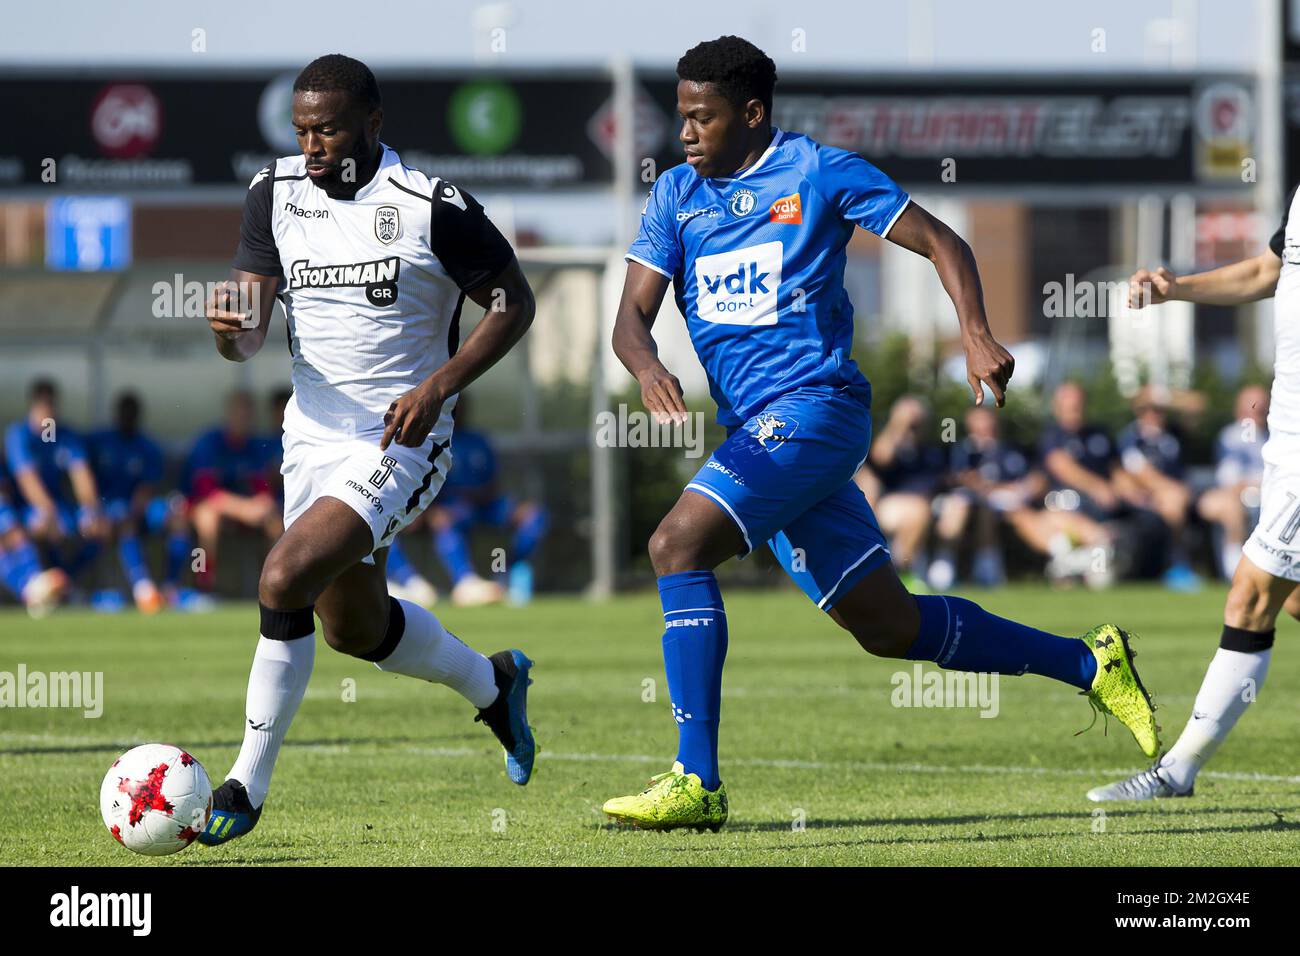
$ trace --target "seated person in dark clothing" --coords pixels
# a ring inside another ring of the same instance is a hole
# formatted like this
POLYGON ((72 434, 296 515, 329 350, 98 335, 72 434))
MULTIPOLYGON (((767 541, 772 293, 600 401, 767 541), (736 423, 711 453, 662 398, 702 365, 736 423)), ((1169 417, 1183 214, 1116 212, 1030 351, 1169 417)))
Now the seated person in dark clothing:
POLYGON ((1000 435, 998 418, 992 410, 981 406, 969 409, 965 415, 966 436, 951 448, 948 471, 955 488, 942 496, 935 531, 937 542, 936 555, 928 570, 928 584, 937 590, 948 591, 957 581, 957 552, 962 539, 972 524, 976 539, 976 551, 972 571, 974 582, 983 586, 994 586, 1004 581, 1005 575, 998 536, 998 526, 1002 518, 1032 514, 1032 505, 1041 499, 1044 481, 1041 474, 1033 470, 1030 459, 1024 451, 1000 435))
POLYGON ((1122 467, 1114 443, 1104 429, 1086 423, 1086 393, 1078 383, 1067 382, 1057 388, 1052 401, 1053 421, 1046 426, 1039 440, 1040 461, 1053 487, 1046 500, 1050 510, 1077 511, 1099 523, 1132 517, 1159 536, 1164 523, 1145 508, 1147 496, 1133 476, 1122 467))
POLYGON ((903 396, 894 403, 887 424, 873 440, 867 464, 860 468, 855 478, 875 512, 881 528, 889 538, 893 562, 902 572, 924 577, 925 567, 924 548, 932 520, 932 501, 943 485, 947 462, 941 445, 925 440, 928 412, 923 403, 913 396, 903 396))
POLYGON ((1134 400, 1135 421, 1122 430, 1117 439, 1120 462, 1139 487, 1141 505, 1157 513, 1169 530, 1171 544, 1169 564, 1164 576, 1165 585, 1176 590, 1195 590, 1201 582, 1190 566, 1185 542, 1187 521, 1193 496, 1191 488, 1184 479, 1182 442, 1177 432, 1167 421, 1166 409, 1150 387, 1144 387, 1134 400))

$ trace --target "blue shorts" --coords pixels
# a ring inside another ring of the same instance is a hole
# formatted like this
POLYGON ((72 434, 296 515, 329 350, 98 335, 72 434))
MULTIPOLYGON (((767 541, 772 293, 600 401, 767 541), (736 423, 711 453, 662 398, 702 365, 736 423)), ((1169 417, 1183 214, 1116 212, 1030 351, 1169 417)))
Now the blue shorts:
POLYGON ((862 491, 851 479, 868 454, 871 437, 870 408, 842 389, 816 386, 797 389, 780 397, 748 421, 733 430, 686 487, 714 501, 735 521, 746 541, 742 557, 765 540, 791 578, 822 610, 829 610, 856 582, 890 560, 887 542, 862 491))
MULTIPOLYGON (((167 498, 156 495, 147 502, 141 522, 135 529, 140 534, 156 534, 165 529, 169 508, 167 498)), ((115 525, 121 524, 127 521, 131 514, 131 501, 126 499, 108 499, 103 502, 103 510, 106 517, 115 525)))

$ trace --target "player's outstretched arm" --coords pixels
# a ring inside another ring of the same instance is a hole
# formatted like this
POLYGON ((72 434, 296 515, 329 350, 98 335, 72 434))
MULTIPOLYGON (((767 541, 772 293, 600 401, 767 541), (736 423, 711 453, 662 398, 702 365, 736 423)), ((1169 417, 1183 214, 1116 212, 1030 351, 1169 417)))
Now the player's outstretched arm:
POLYGON ((1141 269, 1134 273, 1129 282, 1129 305, 1138 310, 1148 304, 1158 304, 1168 301, 1187 301, 1200 304, 1237 305, 1256 301, 1273 296, 1281 271, 1281 259, 1269 248, 1257 256, 1209 271, 1180 277, 1164 266, 1153 270, 1141 269))
POLYGON ((259 275, 232 269, 230 279, 213 289, 207 301, 206 317, 213 332, 218 352, 228 360, 242 362, 256 354, 264 344, 279 282, 279 277, 259 275))
POLYGON ((982 382, 988 385, 1000 407, 1005 403, 1005 389, 1014 369, 1014 359, 994 338, 989 328, 982 298, 982 289, 975 260, 969 245, 950 228, 912 201, 888 232, 888 240, 930 260, 956 309, 967 363, 968 380, 978 406, 983 403, 982 382))
POLYGON ((446 400, 461 391, 500 360, 526 332, 534 319, 535 305, 533 292, 517 261, 513 260, 497 277, 465 293, 467 297, 485 309, 484 316, 454 355, 419 386, 397 400, 385 416, 385 430, 381 440, 381 448, 387 448, 391 442, 410 447, 420 447, 436 424, 446 400))
POLYGON ((612 337, 612 345, 616 355, 641 386, 643 404, 659 423, 686 420, 687 413, 680 381, 667 370, 660 360, 651 330, 669 283, 667 276, 634 261, 629 261, 612 337))

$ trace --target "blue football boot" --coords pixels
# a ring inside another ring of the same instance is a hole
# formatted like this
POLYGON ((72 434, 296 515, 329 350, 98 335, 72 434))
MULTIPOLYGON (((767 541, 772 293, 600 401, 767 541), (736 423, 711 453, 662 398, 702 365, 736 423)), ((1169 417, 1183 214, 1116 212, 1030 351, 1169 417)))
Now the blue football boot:
POLYGON ((518 649, 495 653, 489 657, 494 669, 495 682, 499 690, 498 698, 487 707, 480 710, 474 720, 484 722, 494 733, 504 748, 506 768, 511 781, 520 786, 527 784, 532 774, 537 747, 526 713, 527 689, 532 682, 529 673, 533 663, 518 649))

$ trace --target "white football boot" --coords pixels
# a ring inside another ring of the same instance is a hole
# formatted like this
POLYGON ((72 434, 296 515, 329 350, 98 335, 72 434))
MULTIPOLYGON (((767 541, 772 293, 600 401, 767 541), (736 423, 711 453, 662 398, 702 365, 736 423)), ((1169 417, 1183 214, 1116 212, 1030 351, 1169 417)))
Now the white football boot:
POLYGON ((1127 779, 1105 786, 1094 788, 1087 792, 1087 798, 1094 802, 1123 801, 1141 801, 1167 798, 1188 797, 1193 795, 1194 786, 1183 792, 1177 791, 1161 776, 1158 765, 1138 773, 1127 779))

